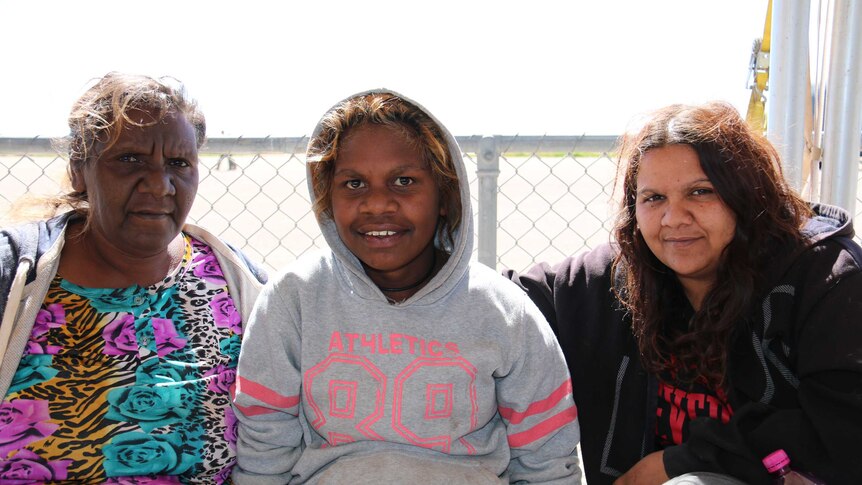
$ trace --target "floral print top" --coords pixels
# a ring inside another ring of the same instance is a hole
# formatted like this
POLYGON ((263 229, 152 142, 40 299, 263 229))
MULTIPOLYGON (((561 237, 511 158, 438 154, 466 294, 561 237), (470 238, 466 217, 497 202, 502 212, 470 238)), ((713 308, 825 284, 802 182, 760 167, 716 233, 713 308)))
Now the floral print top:
POLYGON ((236 309, 213 251, 205 244, 185 235, 185 255, 180 265, 161 282, 146 288, 138 286, 119 289, 84 288, 56 276, 39 312, 26 349, 7 395, 0 405, 0 484, 55 482, 130 484, 199 483, 216 484, 227 482, 235 460, 236 420, 230 406, 229 388, 233 385, 242 332, 241 315, 236 309))

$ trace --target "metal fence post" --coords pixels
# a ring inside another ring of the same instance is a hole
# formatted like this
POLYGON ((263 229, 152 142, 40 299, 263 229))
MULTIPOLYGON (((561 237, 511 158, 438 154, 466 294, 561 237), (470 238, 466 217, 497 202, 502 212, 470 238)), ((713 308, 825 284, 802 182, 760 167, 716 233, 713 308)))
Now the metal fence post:
POLYGON ((795 190, 802 191, 806 174, 803 174, 803 155, 805 151, 805 112, 809 104, 806 93, 806 82, 808 70, 810 0, 774 0, 773 5, 771 31, 771 49, 769 65, 769 99, 767 103, 767 137, 777 148, 785 173, 786 179, 795 190))
POLYGON ((849 0, 835 1, 832 25, 831 52, 829 60, 824 130, 822 139, 823 167, 821 186, 821 200, 826 203, 837 205, 849 211, 852 216, 856 214, 857 208, 860 144, 860 132, 862 128, 862 115, 859 110, 862 105, 862 91, 858 88, 862 77, 862 50, 859 45, 862 40, 862 4, 849 0))
POLYGON ((497 240, 496 236, 497 226, 497 198, 500 154, 498 150, 495 137, 491 136, 486 136, 481 138, 479 145, 477 169, 478 183, 478 222, 477 226, 478 248, 478 261, 496 270, 497 257, 496 252, 497 240))

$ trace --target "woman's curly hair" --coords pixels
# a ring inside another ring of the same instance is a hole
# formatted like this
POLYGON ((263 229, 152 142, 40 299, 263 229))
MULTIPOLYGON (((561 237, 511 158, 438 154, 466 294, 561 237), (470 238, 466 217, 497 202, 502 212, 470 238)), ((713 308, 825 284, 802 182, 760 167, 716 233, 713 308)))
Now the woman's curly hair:
POLYGON ((615 223, 614 236, 621 249, 614 263, 623 281, 614 289, 631 314, 633 329, 645 367, 650 372, 676 371, 683 380, 704 379, 713 385, 725 384, 729 340, 734 331, 744 325, 757 296, 764 290, 766 267, 779 250, 801 243, 801 226, 811 214, 809 207, 788 185, 782 174, 777 151, 763 136, 753 131, 730 104, 715 102, 699 106, 674 105, 655 111, 640 130, 623 136, 619 146, 620 175, 623 195, 622 206, 615 223), (641 158, 650 150, 674 144, 688 145, 697 153, 701 167, 721 199, 736 216, 735 234, 721 256, 716 282, 689 323, 688 330, 671 331, 669 327, 678 314, 672 314, 679 306, 682 290, 673 272, 650 251, 638 227, 636 216, 637 179, 641 158))

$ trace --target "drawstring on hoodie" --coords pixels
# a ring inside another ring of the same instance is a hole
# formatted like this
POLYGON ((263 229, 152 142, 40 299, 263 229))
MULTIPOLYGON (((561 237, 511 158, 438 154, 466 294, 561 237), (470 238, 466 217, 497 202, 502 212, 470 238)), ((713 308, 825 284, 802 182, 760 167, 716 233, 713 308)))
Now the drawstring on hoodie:
POLYGON ((11 285, 5 308, 0 326, 0 362, 2 362, 6 352, 15 322, 15 318, 18 311, 29 271, 33 264, 33 260, 28 257, 22 257, 19 262, 12 285, 11 285))

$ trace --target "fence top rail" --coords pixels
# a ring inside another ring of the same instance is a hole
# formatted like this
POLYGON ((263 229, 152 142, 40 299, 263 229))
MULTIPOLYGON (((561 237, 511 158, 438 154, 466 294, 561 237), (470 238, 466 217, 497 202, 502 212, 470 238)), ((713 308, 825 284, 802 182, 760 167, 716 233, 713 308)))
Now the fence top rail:
MULTIPOLYGON (((494 135, 494 145, 500 153, 515 152, 557 152, 572 153, 579 152, 604 153, 612 150, 617 140, 617 136, 550 136, 494 135)), ((201 154, 216 155, 227 155, 273 153, 304 154, 308 140, 307 136, 299 137, 209 137, 201 150, 201 154)), ((53 148, 52 137, 0 137, 0 155, 58 155, 57 151, 53 148)), ((481 140, 486 137, 479 135, 457 136, 456 139, 464 152, 476 153, 481 140)))

